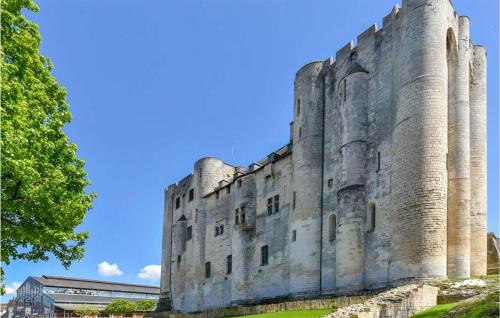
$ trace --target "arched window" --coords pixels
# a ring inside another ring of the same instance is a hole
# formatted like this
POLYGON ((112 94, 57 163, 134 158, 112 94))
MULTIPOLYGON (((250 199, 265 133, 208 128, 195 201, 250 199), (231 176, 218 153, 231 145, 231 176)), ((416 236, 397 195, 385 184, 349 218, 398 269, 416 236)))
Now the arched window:
POLYGON ((211 264, 210 262, 206 262, 205 265, 205 278, 210 278, 211 276, 211 264))
POLYGON ((376 210, 376 206, 375 203, 370 203, 368 208, 367 221, 367 231, 374 231, 375 227, 376 210))
POLYGON ((336 218, 336 214, 331 214, 329 217, 329 239, 330 241, 334 241, 336 238, 336 233, 337 225, 336 218))
POLYGON ((268 263, 268 246, 266 245, 261 247, 261 266, 267 265, 268 263))

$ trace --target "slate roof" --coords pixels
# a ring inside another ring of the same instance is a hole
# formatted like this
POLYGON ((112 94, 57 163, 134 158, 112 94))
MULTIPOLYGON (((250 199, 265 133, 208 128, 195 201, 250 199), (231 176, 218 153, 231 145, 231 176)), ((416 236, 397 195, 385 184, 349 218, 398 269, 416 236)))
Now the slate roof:
POLYGON ((160 288, 156 286, 132 284, 115 282, 104 281, 65 277, 44 275, 40 277, 31 276, 31 277, 43 285, 49 287, 76 288, 111 291, 130 292, 138 293, 159 294, 160 292, 160 288))

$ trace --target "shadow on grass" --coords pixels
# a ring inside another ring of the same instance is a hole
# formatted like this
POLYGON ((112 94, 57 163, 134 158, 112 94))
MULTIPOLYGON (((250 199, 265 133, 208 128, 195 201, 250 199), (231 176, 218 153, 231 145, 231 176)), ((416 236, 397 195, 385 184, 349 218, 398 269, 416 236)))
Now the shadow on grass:
POLYGON ((318 318, 322 316, 333 312, 333 310, 327 309, 320 309, 318 310, 299 310, 287 311, 268 313, 250 315, 242 316, 231 316, 225 318, 236 318, 240 317, 249 318, 307 318, 318 318))

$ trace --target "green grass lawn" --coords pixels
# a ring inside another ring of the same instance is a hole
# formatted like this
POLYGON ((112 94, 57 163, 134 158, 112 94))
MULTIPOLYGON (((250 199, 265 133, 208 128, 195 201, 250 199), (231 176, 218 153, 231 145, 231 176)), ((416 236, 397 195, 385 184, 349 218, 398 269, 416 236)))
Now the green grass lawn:
POLYGON ((452 308, 458 304, 456 303, 450 303, 448 304, 443 304, 435 306, 429 309, 412 316, 412 318, 433 318, 442 317, 443 314, 447 312, 452 308))
POLYGON ((328 314, 333 311, 329 309, 321 309, 319 310, 307 310, 287 311, 277 312, 251 315, 241 316, 234 316, 234 318, 240 317, 249 318, 254 318, 252 317, 259 318, 318 318, 324 315, 328 314))
POLYGON ((499 317, 499 293, 498 292, 487 295, 487 297, 481 300, 473 302, 463 301, 452 303, 438 305, 415 315, 411 318, 495 318, 499 317))

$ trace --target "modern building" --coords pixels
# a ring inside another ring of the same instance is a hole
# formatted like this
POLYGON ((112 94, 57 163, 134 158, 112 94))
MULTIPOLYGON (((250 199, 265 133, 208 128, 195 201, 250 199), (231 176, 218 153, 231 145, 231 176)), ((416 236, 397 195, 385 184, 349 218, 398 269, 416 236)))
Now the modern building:
POLYGON ((486 48, 472 43, 468 17, 457 14, 450 0, 404 0, 402 7, 396 6, 383 20, 383 27, 372 26, 358 36, 356 47, 351 41, 337 52, 335 57, 306 64, 295 74, 293 120, 290 126, 290 140, 284 147, 247 167, 236 167, 216 158, 204 158, 197 161, 191 174, 165 189, 161 292, 159 311, 172 309, 190 312, 279 297, 310 297, 345 294, 402 283, 409 280, 484 275, 487 267, 486 216, 486 48))
POLYGON ((152 286, 131 284, 85 279, 43 275, 42 277, 30 276, 24 281, 17 290, 17 296, 10 301, 5 317, 10 318, 39 317, 47 318, 66 317, 73 317, 72 312, 77 306, 88 305, 102 309, 114 300, 119 299, 134 301, 145 299, 150 299, 157 300, 159 296, 160 287, 152 286))

